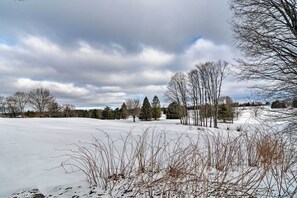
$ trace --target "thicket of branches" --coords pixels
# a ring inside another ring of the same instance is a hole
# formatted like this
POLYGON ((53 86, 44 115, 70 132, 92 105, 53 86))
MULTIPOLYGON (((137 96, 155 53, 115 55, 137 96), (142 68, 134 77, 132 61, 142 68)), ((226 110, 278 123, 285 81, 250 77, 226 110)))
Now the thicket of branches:
POLYGON ((105 133, 106 138, 95 138, 92 143, 75 144, 74 148, 64 151, 66 158, 62 165, 67 172, 82 171, 91 184, 102 188, 109 192, 111 196, 162 197, 257 197, 293 197, 297 192, 297 152, 290 140, 276 133, 267 132, 261 129, 256 129, 255 133, 250 133, 250 129, 242 132, 239 136, 230 134, 224 130, 220 133, 203 132, 197 133, 195 137, 189 136, 185 133, 176 136, 168 135, 167 131, 162 132, 147 128, 139 137, 132 132, 119 139, 114 139, 105 133))
MULTIPOLYGON (((238 65, 240 69, 240 75, 241 79, 257 81, 259 83, 254 87, 258 94, 273 99, 285 99, 291 102, 297 95, 297 4, 296 0, 235 0, 231 0, 230 5, 234 15, 232 23, 236 44, 242 52, 242 58, 238 60, 238 65)), ((296 111, 290 111, 282 114, 281 118, 290 122, 291 126, 290 130, 293 131, 297 129, 297 115, 296 111)))

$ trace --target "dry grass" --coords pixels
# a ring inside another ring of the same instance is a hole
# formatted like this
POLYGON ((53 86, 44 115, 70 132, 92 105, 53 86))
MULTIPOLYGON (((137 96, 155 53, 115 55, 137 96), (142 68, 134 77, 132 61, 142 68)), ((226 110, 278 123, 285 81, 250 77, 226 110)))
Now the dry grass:
POLYGON ((256 145, 257 152, 259 156, 261 163, 263 166, 268 168, 272 165, 276 163, 280 163, 281 165, 285 152, 285 143, 284 143, 282 138, 280 137, 275 136, 275 135, 267 134, 260 138, 262 139, 257 140, 256 145))
POLYGON ((106 140, 94 139, 93 143, 75 144, 76 149, 68 150, 67 158, 62 165, 68 172, 83 171, 90 184, 99 186, 109 191, 111 195, 122 192, 124 196, 128 192, 130 196, 145 197, 207 197, 211 196, 222 197, 227 195, 239 197, 266 196, 270 197, 277 196, 292 196, 297 190, 297 154, 295 146, 284 136, 269 133, 260 130, 251 134, 244 132, 236 136, 228 132, 214 133, 197 131, 197 136, 189 136, 185 133, 178 135, 174 138, 169 138, 166 132, 161 132, 154 129, 146 129, 139 137, 131 132, 122 138, 114 140, 105 134, 106 140))

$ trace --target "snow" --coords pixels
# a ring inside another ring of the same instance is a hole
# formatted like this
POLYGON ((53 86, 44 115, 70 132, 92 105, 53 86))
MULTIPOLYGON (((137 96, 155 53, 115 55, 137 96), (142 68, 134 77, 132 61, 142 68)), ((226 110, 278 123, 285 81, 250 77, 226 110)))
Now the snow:
MULTIPOLYGON (((180 125, 178 120, 164 120, 147 122, 139 121, 135 123, 130 119, 126 120, 102 120, 82 118, 18 118, 14 119, 0 118, 0 197, 7 197, 15 192, 37 188, 42 192, 47 193, 60 186, 67 188, 68 186, 77 187, 86 183, 83 173, 66 174, 64 170, 60 165, 63 160, 63 151, 74 143, 83 142, 90 142, 93 137, 103 138, 105 132, 113 138, 119 138, 125 134, 131 132, 134 134, 140 134, 149 127, 158 129, 158 131, 164 131, 172 137, 178 134, 186 133, 194 138, 199 132, 196 127, 180 125)), ((224 129, 228 127, 235 129, 240 126, 248 124, 254 125, 258 123, 251 115, 251 110, 244 110, 239 119, 235 119, 234 124, 224 124, 220 123, 219 128, 224 129)), ((211 129, 212 132, 217 132, 217 129, 211 129)))
POLYGON ((78 183, 84 180, 84 176, 78 173, 72 174, 65 174, 65 171, 59 166, 63 160, 60 156, 64 153, 61 149, 64 149, 71 144, 80 142, 87 142, 91 141, 92 137, 98 137, 103 136, 102 131, 106 132, 113 138, 118 138, 122 135, 131 131, 136 134, 141 132, 148 127, 156 127, 161 130, 165 130, 169 132, 178 133, 190 130, 188 126, 179 125, 177 120, 166 120, 147 122, 138 122, 134 123, 130 120, 114 120, 106 121, 93 119, 77 118, 46 118, 4 119, 0 119, 0 154, 1 158, 0 165, 0 197, 5 197, 14 192, 27 189, 37 188, 42 191, 46 191, 50 188, 59 185, 66 185, 74 183, 78 183))

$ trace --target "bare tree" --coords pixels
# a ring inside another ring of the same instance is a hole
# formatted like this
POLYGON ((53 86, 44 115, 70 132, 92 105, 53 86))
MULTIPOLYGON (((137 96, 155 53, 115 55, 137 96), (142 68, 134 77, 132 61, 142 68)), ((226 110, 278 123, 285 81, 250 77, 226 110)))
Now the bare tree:
POLYGON ((53 99, 47 106, 47 110, 48 110, 49 117, 59 117, 61 112, 62 107, 53 99))
POLYGON ((133 118, 133 122, 135 122, 136 115, 137 116, 139 116, 140 112, 141 104, 139 99, 135 99, 135 98, 133 99, 127 99, 125 103, 126 103, 127 107, 127 109, 129 113, 133 118))
POLYGON ((200 113, 203 125, 207 127, 208 126, 208 122, 210 122, 210 127, 212 126, 213 106, 211 99, 210 80, 210 74, 212 63, 213 62, 207 62, 205 63, 198 64, 197 63, 196 68, 200 77, 201 84, 202 88, 201 93, 201 100, 200 113), (209 114, 209 108, 211 108, 210 115, 209 114), (210 121, 208 121, 208 116, 210 119, 210 121))
POLYGON ((229 64, 225 61, 221 61, 215 62, 213 63, 211 68, 210 69, 210 82, 211 80, 210 87, 210 95, 211 95, 210 99, 212 100, 214 107, 213 113, 214 117, 214 127, 218 128, 217 127, 218 117, 218 102, 221 95, 221 90, 224 77, 225 79, 226 73, 226 69, 228 65, 229 64))
POLYGON ((199 73, 197 69, 192 69, 188 74, 188 81, 189 85, 188 87, 189 97, 191 98, 193 109, 193 115, 194 124, 195 126, 199 125, 199 120, 201 121, 200 124, 201 125, 202 125, 201 116, 201 114, 199 114, 199 107, 201 107, 202 99, 202 94, 201 79, 199 73))
POLYGON ((8 112, 10 115, 10 117, 16 117, 18 110, 18 109, 17 105, 12 96, 10 96, 6 98, 6 107, 5 107, 8 112))
POLYGON ((260 114, 262 109, 264 109, 260 106, 256 105, 254 107, 253 105, 251 109, 253 116, 257 118, 260 114))
POLYGON ((5 97, 1 96, 0 97, 0 112, 3 114, 5 114, 6 110, 6 107, 5 109, 6 105, 6 101, 5 97))
MULTIPOLYGON (((269 0, 265 1, 253 0, 231 0, 230 5, 234 15, 232 23, 238 48, 243 52, 243 58, 238 60, 238 64, 241 70, 240 75, 242 79, 252 80, 256 80, 260 83, 254 88, 262 95, 276 99, 285 99, 292 100, 297 94, 297 4, 296 0, 269 0)), ((293 121, 291 123, 296 125, 297 115, 295 111, 289 115, 293 121)))
MULTIPOLYGON (((204 97, 205 105, 209 103, 209 104, 211 108, 211 117, 213 118, 213 125, 216 129, 217 128, 218 120, 218 107, 219 99, 221 95, 221 89, 223 81, 224 78, 226 74, 226 70, 228 63, 224 61, 219 61, 215 62, 207 62, 202 64, 196 65, 196 67, 200 75, 202 85, 204 89, 204 97)), ((212 123, 212 120, 210 120, 210 127, 212 123)), ((206 107, 205 110, 207 110, 206 107)), ((207 124, 207 119, 206 122, 207 124)))
POLYGON ((74 117, 75 115, 74 116, 75 111, 74 113, 75 107, 75 106, 71 104, 64 104, 63 107, 63 111, 64 117, 74 117))
POLYGON ((24 110, 28 103, 28 94, 24 92, 16 92, 10 97, 11 103, 12 101, 15 105, 18 111, 21 115, 22 116, 23 116, 24 110))
POLYGON ((167 87, 167 89, 165 93, 166 98, 172 102, 175 102, 179 104, 180 108, 180 113, 181 123, 184 124, 188 124, 188 119, 189 119, 187 110, 188 104, 188 98, 187 83, 188 85, 187 75, 181 72, 177 72, 179 73, 176 73, 172 76, 170 81, 167 87))
POLYGON ((207 64, 199 64, 201 65, 196 65, 196 69, 194 69, 188 74, 189 82, 188 90, 190 98, 192 99, 192 103, 194 111, 194 124, 197 125, 200 120, 200 126, 205 126, 209 125, 207 120, 209 115, 208 110, 210 105, 209 104, 209 92, 207 88, 208 87, 208 83, 207 83, 209 75, 207 64))
POLYGON ((35 110, 37 110, 39 114, 39 116, 43 116, 42 115, 50 103, 54 100, 54 96, 52 95, 48 89, 42 88, 38 88, 30 91, 29 96, 29 102, 35 110))
POLYGON ((223 80, 225 76, 225 71, 228 64, 224 61, 219 61, 215 62, 209 62, 198 64, 196 65, 196 69, 191 70, 187 75, 180 72, 173 75, 168 85, 166 90, 165 95, 171 102, 175 102, 179 104, 180 108, 180 116, 182 124, 189 124, 190 117, 188 114, 189 103, 193 109, 192 113, 193 115, 194 125, 199 125, 199 120, 201 126, 212 126, 212 120, 213 122, 213 126, 217 128, 218 112, 218 103, 221 93, 221 89, 223 80))

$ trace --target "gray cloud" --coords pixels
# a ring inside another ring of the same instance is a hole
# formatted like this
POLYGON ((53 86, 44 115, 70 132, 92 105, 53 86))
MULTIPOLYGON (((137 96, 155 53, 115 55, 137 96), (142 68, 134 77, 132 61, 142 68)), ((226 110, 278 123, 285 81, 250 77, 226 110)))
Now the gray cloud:
POLYGON ((15 36, 29 33, 35 35, 44 35, 54 41, 60 43, 75 44, 72 42, 82 39, 94 45, 102 43, 108 44, 111 42, 117 43, 130 50, 135 50, 139 49, 139 44, 143 44, 148 45, 168 51, 179 51, 192 42, 194 38, 203 37, 221 43, 225 43, 230 41, 231 36, 227 22, 230 16, 228 9, 228 5, 226 1, 211 0, 165 0, 137 1, 133 0, 121 1, 112 0, 110 1, 100 1, 92 0, 88 1, 76 0, 56 0, 46 1, 28 0, 21 2, 11 0, 0 3, 0 27, 2 36, 10 37, 11 34, 13 41, 15 36))
MULTIPOLYGON (((196 63, 205 61, 223 59, 231 62, 236 53, 231 44, 231 34, 228 22, 230 15, 227 2, 215 0, 167 0, 137 1, 133 0, 121 1, 101 1, 63 0, 39 1, 35 0, 17 1, 0 1, 0 95, 7 95, 19 90, 29 91, 33 87, 42 86, 50 89, 62 103, 72 103, 78 106, 101 106, 110 105, 117 106, 128 97, 143 97, 148 95, 150 99, 156 94, 161 98, 168 82, 173 73, 179 71, 189 71, 196 63)), ((233 94, 227 91, 233 88, 229 84, 226 93, 233 94)))

